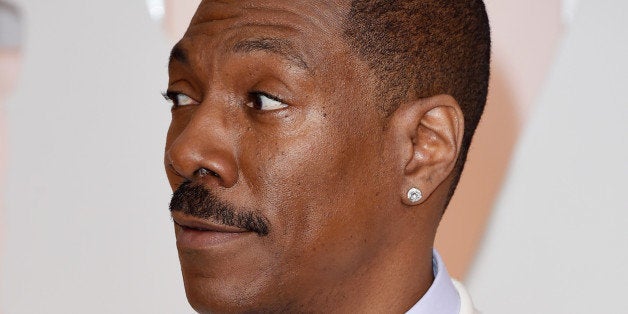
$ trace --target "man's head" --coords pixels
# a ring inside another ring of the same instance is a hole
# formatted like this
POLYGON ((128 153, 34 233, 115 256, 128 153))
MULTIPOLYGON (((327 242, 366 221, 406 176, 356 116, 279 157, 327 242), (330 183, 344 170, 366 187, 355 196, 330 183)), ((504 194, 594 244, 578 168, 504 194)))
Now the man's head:
POLYGON ((429 1, 307 1, 252 0, 248 1, 203 1, 182 41, 172 50, 168 96, 174 101, 172 122, 167 139, 165 161, 168 177, 175 194, 171 206, 188 300, 198 312, 248 311, 355 310, 373 304, 402 311, 425 292, 431 279, 431 250, 436 228, 453 189, 486 98, 490 41, 485 11, 481 1, 458 1, 454 4, 429 1), (421 202, 410 202, 406 192, 414 186, 424 192, 421 202))

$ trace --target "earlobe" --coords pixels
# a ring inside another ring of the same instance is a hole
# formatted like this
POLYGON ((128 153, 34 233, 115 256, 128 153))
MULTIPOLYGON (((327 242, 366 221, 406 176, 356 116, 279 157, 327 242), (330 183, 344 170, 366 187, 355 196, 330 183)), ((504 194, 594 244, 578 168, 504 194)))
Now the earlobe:
POLYGON ((464 130, 464 117, 456 100, 448 95, 439 95, 417 100, 402 105, 394 114, 397 126, 401 128, 402 139, 400 143, 405 156, 403 175, 402 197, 405 204, 411 206, 423 203, 441 184, 449 175, 453 169, 458 158, 464 130))

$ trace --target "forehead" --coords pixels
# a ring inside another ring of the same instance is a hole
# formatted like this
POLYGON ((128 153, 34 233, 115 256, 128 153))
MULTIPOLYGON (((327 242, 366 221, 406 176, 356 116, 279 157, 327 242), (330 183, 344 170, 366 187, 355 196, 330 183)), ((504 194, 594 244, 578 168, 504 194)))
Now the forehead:
POLYGON ((275 16, 279 16, 290 19, 298 17, 317 23, 323 22, 326 23, 330 20, 334 20, 334 17, 343 17, 348 13, 349 7, 345 0, 320 0, 316 1, 306 0, 203 0, 199 6, 197 11, 190 24, 196 24, 218 19, 223 19, 231 17, 242 16, 253 11, 259 11, 266 14, 271 19, 275 16))
POLYGON ((323 55, 344 48, 344 41, 342 36, 344 19, 348 8, 343 1, 256 0, 242 1, 202 1, 185 35, 173 51, 173 56, 177 59, 185 59, 188 54, 202 54, 207 51, 219 49, 228 49, 239 52, 247 52, 251 50, 266 50, 282 54, 288 59, 304 67, 308 66, 305 60, 316 61, 323 55))

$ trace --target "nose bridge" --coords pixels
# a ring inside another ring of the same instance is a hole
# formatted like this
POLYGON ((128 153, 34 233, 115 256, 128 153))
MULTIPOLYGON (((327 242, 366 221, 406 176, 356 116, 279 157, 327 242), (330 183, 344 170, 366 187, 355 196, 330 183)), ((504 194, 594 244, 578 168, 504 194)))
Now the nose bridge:
POLYGON ((221 105, 219 101, 211 101, 212 97, 207 97, 196 109, 192 116, 181 132, 175 136, 166 154, 171 167, 181 176, 192 181, 201 180, 208 184, 217 184, 227 188, 236 184, 238 176, 238 169, 234 151, 233 134, 229 129, 228 113, 225 105, 221 105))

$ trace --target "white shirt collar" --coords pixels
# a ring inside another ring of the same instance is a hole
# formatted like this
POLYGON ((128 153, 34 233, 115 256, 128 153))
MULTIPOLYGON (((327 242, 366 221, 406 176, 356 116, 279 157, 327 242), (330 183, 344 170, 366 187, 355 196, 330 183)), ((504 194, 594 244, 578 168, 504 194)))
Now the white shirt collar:
POLYGON ((461 302, 460 297, 446 268, 438 252, 434 248, 433 255, 433 263, 434 281, 426 293, 406 314, 459 314, 461 302))

